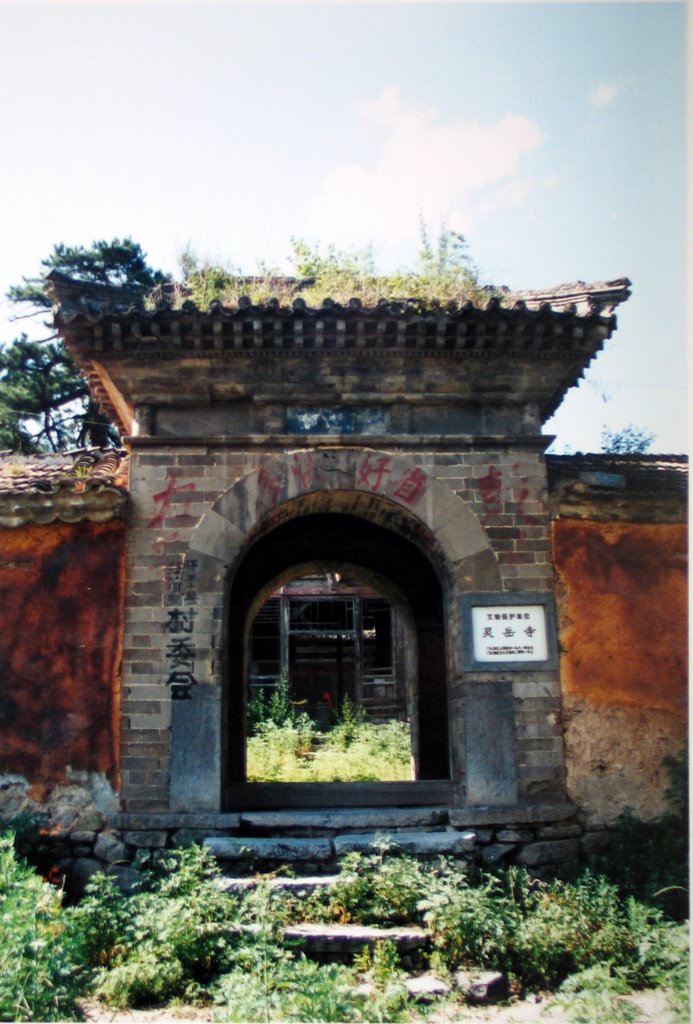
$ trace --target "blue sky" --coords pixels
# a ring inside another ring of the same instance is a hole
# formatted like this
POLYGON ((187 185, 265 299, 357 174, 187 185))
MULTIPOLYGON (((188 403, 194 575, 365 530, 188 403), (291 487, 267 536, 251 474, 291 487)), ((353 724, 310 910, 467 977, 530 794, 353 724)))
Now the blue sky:
MULTIPOLYGON (((340 3, 39 3, 0 3, 0 123, 5 150, 0 173, 0 290, 35 272, 56 241, 89 245, 93 239, 130 235, 142 244, 152 263, 174 273, 183 248, 253 271, 259 258, 287 269, 291 236, 348 248, 372 243, 382 271, 416 265, 421 215, 435 232, 442 221, 465 235, 484 279, 515 288, 541 288, 579 279, 592 281, 629 276, 634 294, 618 313, 619 329, 578 389, 574 389, 545 431, 558 434, 557 450, 599 450, 602 426, 617 430, 631 422, 656 433, 655 451, 686 451, 686 5, 682 3, 340 3)), ((10 341, 19 327, 0 319, 0 340, 10 341)))

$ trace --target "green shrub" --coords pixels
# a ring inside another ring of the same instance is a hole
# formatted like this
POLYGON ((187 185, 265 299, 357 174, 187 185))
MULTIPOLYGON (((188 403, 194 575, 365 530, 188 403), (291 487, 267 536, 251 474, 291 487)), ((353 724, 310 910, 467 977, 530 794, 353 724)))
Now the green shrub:
POLYGON ((569 975, 605 962, 614 965, 623 965, 629 962, 635 950, 635 940, 629 928, 626 912, 616 888, 603 878, 593 876, 588 872, 573 882, 534 883, 528 890, 527 875, 518 876, 525 891, 521 901, 524 906, 521 920, 510 938, 508 951, 511 969, 525 985, 553 988, 569 975))
POLYGON ((61 894, 52 886, 44 881, 16 856, 11 835, 0 836, 0 1019, 16 1021, 45 1020, 80 1020, 80 1014, 75 1000, 82 989, 82 981, 64 932, 61 910, 61 894))
POLYGON ((431 893, 421 904, 438 956, 451 968, 463 964, 506 970, 516 976, 524 987, 554 988, 570 975, 601 962, 624 965, 632 959, 636 945, 624 906, 615 887, 605 879, 587 873, 573 882, 544 883, 531 880, 525 871, 511 870, 499 876, 484 875, 476 885, 462 877, 454 889, 445 884, 433 884, 431 893))
POLYGON ((627 975, 635 987, 665 988, 669 993, 669 1001, 673 1011, 675 1020, 686 1024, 690 1019, 690 977, 689 956, 690 936, 688 923, 673 924, 667 920, 661 911, 629 898, 626 904, 629 927, 635 943, 636 954, 631 963, 627 965, 627 975))
POLYGON ((338 722, 334 729, 325 733, 318 733, 307 715, 301 714, 292 721, 279 725, 272 721, 265 721, 256 726, 255 734, 249 737, 247 745, 247 777, 249 781, 318 782, 345 781, 406 781, 411 779, 411 753, 409 727, 407 723, 395 721, 379 724, 353 719, 338 722))
POLYGON ((420 919, 420 902, 430 889, 433 869, 410 856, 388 856, 388 837, 382 837, 380 851, 372 854, 350 853, 343 858, 339 879, 333 887, 321 896, 328 918, 343 923, 373 924, 387 926, 409 923, 420 919))
POLYGON ((143 890, 130 897, 122 897, 107 879, 96 877, 89 885, 84 903, 70 911, 73 930, 82 938, 77 944, 85 963, 100 967, 95 976, 95 988, 99 996, 112 1005, 124 1008, 142 1005, 156 1005, 176 997, 189 997, 226 970, 232 962, 237 935, 237 901, 217 886, 218 868, 208 851, 193 846, 153 862, 147 870, 148 882, 143 890))
MULTIPOLYGON (((481 284, 479 271, 469 256, 464 236, 442 224, 435 240, 423 220, 420 226, 421 241, 417 271, 402 269, 386 276, 377 272, 372 247, 342 251, 331 245, 326 248, 298 239, 291 239, 292 254, 290 260, 294 274, 301 279, 300 297, 309 305, 320 305, 326 298, 344 304, 356 296, 366 305, 374 305, 382 299, 413 302, 418 308, 432 309, 444 306, 458 307, 468 300, 485 305, 492 295, 504 300, 506 292, 481 284)), ((184 280, 180 299, 190 298, 204 308, 215 299, 225 305, 236 306, 242 296, 249 296, 254 304, 263 304, 273 299, 288 307, 296 297, 296 290, 285 282, 279 269, 260 263, 257 275, 252 278, 241 276, 238 268, 199 261, 192 252, 186 251, 181 258, 184 280)))
POLYGON ((426 925, 431 932, 433 945, 439 960, 451 969, 461 965, 477 965, 487 967, 502 967, 515 929, 520 925, 521 917, 519 909, 504 891, 501 881, 493 875, 488 875, 473 885, 467 877, 461 875, 453 889, 444 878, 433 879, 428 894, 420 903, 426 925))
POLYGON ((81 962, 90 967, 100 967, 112 964, 124 951, 124 945, 127 941, 131 916, 127 899, 123 896, 114 879, 99 872, 90 879, 82 902, 68 911, 67 920, 74 948, 81 962))

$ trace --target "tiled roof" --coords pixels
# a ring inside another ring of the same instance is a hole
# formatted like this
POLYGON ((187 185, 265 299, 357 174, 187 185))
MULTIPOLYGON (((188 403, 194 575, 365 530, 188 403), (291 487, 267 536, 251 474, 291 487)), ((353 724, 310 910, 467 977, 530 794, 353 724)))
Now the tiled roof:
POLYGON ((554 513, 589 517, 591 511, 601 511, 598 518, 615 518, 645 520, 649 518, 673 521, 679 521, 686 517, 688 488, 688 456, 672 454, 638 454, 579 453, 572 455, 546 455, 549 486, 554 513))
MULTIPOLYGON (((373 306, 366 306, 356 296, 343 305, 326 298, 320 307, 309 307, 298 293, 312 283, 312 279, 274 278, 272 282, 280 294, 293 297, 290 307, 273 298, 256 307, 248 297, 242 297, 237 306, 224 306, 216 299, 207 308, 200 308, 190 299, 178 303, 173 286, 160 286, 155 289, 115 286, 77 281, 53 270, 46 278, 46 289, 59 306, 59 323, 67 325, 80 318, 96 323, 106 317, 136 315, 152 320, 162 312, 180 317, 192 314, 207 316, 233 316, 239 312, 255 311, 272 313, 298 311, 307 315, 341 314, 349 316, 380 315, 384 312, 401 316, 421 311, 422 303, 417 298, 381 299, 373 306)), ((435 310, 451 316, 474 310, 478 312, 571 313, 580 316, 594 315, 611 316, 616 306, 630 298, 630 282, 626 277, 607 281, 587 283, 581 281, 561 284, 549 289, 512 292, 506 288, 500 289, 501 299, 491 293, 485 305, 474 305, 470 300, 458 305, 451 303, 435 310)), ((257 279, 248 277, 236 279, 251 286, 257 279)))
POLYGON ((126 453, 120 450, 92 448, 53 454, 21 455, 11 452, 0 452, 0 526, 17 526, 29 523, 47 523, 55 521, 76 522, 85 519, 101 522, 122 516, 125 510, 128 460, 126 453))
MULTIPOLYGON (((367 308, 356 298, 343 305, 326 300, 319 308, 310 308, 299 295, 288 306, 275 299, 256 307, 246 298, 230 309, 215 301, 202 311, 189 301, 177 306, 170 291, 156 295, 145 290, 86 284, 53 271, 47 278, 47 289, 54 299, 55 324, 101 406, 126 436, 132 429, 135 404, 156 405, 163 394, 176 393, 181 383, 164 365, 185 365, 187 401, 209 402, 209 379, 217 378, 216 390, 234 374, 220 371, 238 357, 261 364, 267 359, 295 359, 338 352, 340 359, 361 363, 365 351, 377 351, 379 356, 419 363, 423 379, 433 356, 468 364, 468 370, 457 373, 456 401, 499 401, 494 367, 505 367, 504 401, 529 402, 536 406, 543 422, 550 417, 616 328, 615 307, 630 296, 630 282, 625 278, 605 282, 565 284, 544 292, 507 293, 503 302, 494 296, 482 309, 468 302, 460 306, 423 307, 419 302, 383 300, 367 308), (492 393, 483 391, 490 380, 492 393), (213 369, 202 370, 203 360, 213 369)), ((262 375, 262 365, 248 371, 242 385, 250 395, 262 375)), ((290 384, 289 369, 278 375, 290 384)))

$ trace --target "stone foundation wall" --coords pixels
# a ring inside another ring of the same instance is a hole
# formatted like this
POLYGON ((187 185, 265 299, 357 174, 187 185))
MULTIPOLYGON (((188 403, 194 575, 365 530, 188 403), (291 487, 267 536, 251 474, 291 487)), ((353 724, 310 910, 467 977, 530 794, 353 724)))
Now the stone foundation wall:
POLYGON ((388 845, 392 853, 401 852, 428 860, 443 856, 460 856, 485 868, 515 864, 526 867, 536 878, 567 875, 595 848, 595 832, 584 827, 576 808, 568 804, 538 804, 522 808, 478 808, 465 811, 444 807, 355 809, 288 812, 249 812, 217 814, 126 814, 117 811, 117 798, 104 777, 76 773, 66 785, 56 786, 43 803, 31 799, 27 781, 13 775, 0 778, 0 822, 11 826, 24 820, 33 860, 45 876, 58 883, 65 880, 69 895, 80 895, 90 877, 99 870, 114 877, 126 892, 140 879, 136 861, 143 855, 158 857, 194 842, 209 847, 229 875, 291 868, 300 875, 338 871, 340 858, 353 849, 368 853, 388 845))

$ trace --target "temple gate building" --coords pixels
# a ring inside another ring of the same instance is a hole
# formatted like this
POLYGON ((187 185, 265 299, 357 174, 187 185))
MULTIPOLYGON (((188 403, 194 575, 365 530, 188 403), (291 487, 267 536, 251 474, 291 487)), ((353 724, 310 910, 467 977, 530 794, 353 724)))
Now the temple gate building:
MULTIPOLYGON (((79 751, 51 762, 56 784, 100 788, 99 829, 121 851, 173 843, 180 832, 246 846, 254 833, 282 827, 347 831, 422 827, 454 843, 474 829, 480 845, 529 864, 557 864, 576 856, 586 833, 623 809, 594 793, 584 746, 564 712, 611 701, 580 674, 579 644, 600 635, 606 652, 612 635, 601 614, 587 626, 579 602, 572 604, 576 551, 604 549, 604 519, 633 527, 634 544, 652 524, 651 546, 673 553, 666 585, 671 627, 668 696, 654 697, 655 682, 622 683, 619 700, 626 708, 653 707, 663 716, 647 769, 679 743, 685 730, 685 641, 677 633, 685 617, 685 461, 672 457, 579 463, 579 457, 546 457, 551 439, 540 431, 616 329, 614 310, 629 294, 628 280, 575 285, 457 309, 421 309, 415 302, 306 306, 299 296, 291 305, 240 303, 237 309, 151 302, 142 292, 79 283, 52 273, 56 326, 99 401, 119 428, 128 454, 127 480, 87 486, 71 505, 100 500, 123 548, 109 587, 123 592, 122 616, 113 608, 110 663, 83 686, 103 691, 99 713, 110 752, 79 751), (246 766, 248 702, 289 676, 296 698, 317 721, 346 696, 372 716, 409 722, 412 776, 405 781, 298 783, 252 781, 246 766)), ((0 768, 28 781, 27 799, 51 792, 45 773, 26 751, 0 768)), ((4 533, 27 525, 26 514, 6 512, 4 533)))

